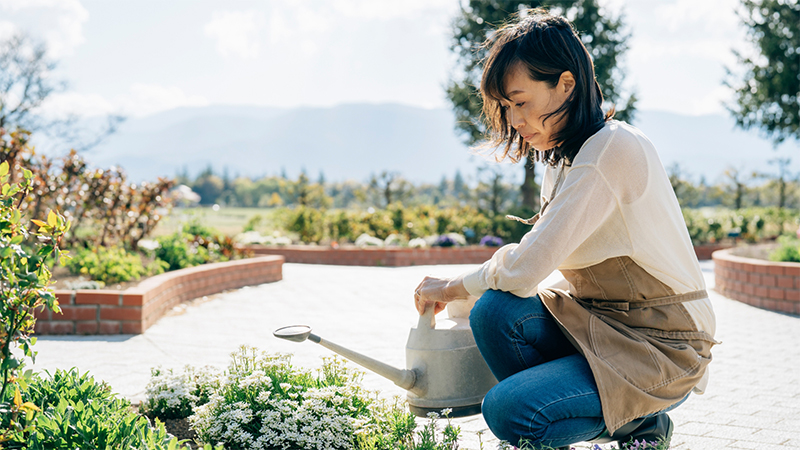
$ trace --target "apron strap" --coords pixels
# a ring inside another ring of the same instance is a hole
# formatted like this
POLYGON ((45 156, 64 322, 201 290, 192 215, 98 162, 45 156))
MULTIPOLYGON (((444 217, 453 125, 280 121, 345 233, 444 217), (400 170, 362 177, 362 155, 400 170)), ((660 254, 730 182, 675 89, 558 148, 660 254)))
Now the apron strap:
MULTIPOLYGON (((661 306, 708 298, 708 294, 706 290, 700 290, 687 293, 655 298, 639 301, 630 302, 628 301, 599 300, 591 299, 591 305, 596 308, 617 310, 624 311, 628 311, 631 309, 637 309, 661 306)), ((589 303, 588 299, 581 302, 589 303)))

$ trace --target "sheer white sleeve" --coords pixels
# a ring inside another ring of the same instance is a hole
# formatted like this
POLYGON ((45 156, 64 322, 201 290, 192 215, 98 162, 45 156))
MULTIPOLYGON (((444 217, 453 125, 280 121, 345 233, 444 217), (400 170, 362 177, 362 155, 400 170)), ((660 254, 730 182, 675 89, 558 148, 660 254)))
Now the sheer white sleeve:
POLYGON ((519 244, 510 244, 501 248, 477 270, 463 276, 464 285, 471 295, 479 296, 489 289, 507 291, 523 298, 535 295, 539 284, 582 244, 591 238, 592 234, 606 221, 618 205, 616 197, 607 180, 594 164, 572 168, 565 178, 563 184, 533 228, 522 239, 519 244))

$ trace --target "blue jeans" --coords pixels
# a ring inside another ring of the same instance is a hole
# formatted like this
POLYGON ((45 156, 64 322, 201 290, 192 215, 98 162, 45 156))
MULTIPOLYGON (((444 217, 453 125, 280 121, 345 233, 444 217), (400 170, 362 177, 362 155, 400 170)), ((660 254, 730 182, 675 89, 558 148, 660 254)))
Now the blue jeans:
POLYGON ((597 437, 605 428, 598 389, 587 361, 566 337, 538 296, 523 299, 507 292, 489 290, 477 301, 470 314, 470 323, 478 348, 499 383, 487 393, 482 405, 482 413, 490 429, 495 436, 514 445, 524 441, 534 445, 565 446, 597 437))

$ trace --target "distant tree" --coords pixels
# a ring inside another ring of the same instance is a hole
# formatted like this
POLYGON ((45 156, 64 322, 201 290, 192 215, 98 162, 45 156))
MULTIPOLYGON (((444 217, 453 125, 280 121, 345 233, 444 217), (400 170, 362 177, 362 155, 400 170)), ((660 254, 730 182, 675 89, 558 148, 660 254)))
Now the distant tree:
POLYGON ((25 34, 16 34, 0 43, 0 128, 11 129, 21 128, 34 133, 43 133, 57 141, 80 151, 96 146, 105 138, 116 131, 118 125, 124 120, 124 116, 116 115, 107 116, 105 125, 99 129, 88 130, 78 124, 80 117, 74 114, 59 118, 47 118, 42 111, 43 104, 52 94, 62 91, 66 88, 66 82, 58 80, 54 75, 54 70, 58 64, 48 56, 46 46, 25 34))
POLYGON ((732 167, 728 167, 724 173, 725 178, 727 178, 732 196, 732 205, 735 209, 739 209, 743 207, 743 200, 747 192, 747 186, 745 176, 738 168, 732 167))
POLYGON ((494 165, 483 169, 479 170, 479 181, 476 190, 476 197, 479 209, 487 212, 490 217, 494 217, 499 215, 506 209, 508 196, 511 190, 511 186, 505 182, 502 166, 498 165, 494 165))
POLYGON ((789 192, 788 188, 791 181, 792 175, 788 168, 791 162, 791 158, 776 158, 769 161, 769 164, 777 166, 778 170, 777 174, 768 174, 767 177, 770 178, 770 184, 777 186, 778 196, 778 208, 781 209, 786 206, 789 192))
POLYGON ((668 177, 674 191, 681 207, 692 207, 697 206, 700 201, 700 193, 698 188, 690 181, 688 173, 676 162, 667 168, 668 177))
POLYGON ((453 193, 456 198, 461 198, 468 189, 468 188, 460 171, 457 170, 454 177, 453 182, 453 193))
POLYGON ((200 204, 209 205, 217 203, 225 188, 224 180, 220 177, 214 174, 213 168, 209 165, 197 177, 191 187, 201 198, 200 204))
POLYGON ((404 197, 410 194, 413 186, 397 172, 382 171, 379 175, 371 175, 369 183, 370 190, 377 194, 384 202, 385 207, 396 201, 402 201, 404 197))
POLYGON ((741 0, 742 10, 738 13, 747 30, 748 36, 757 54, 749 55, 745 52, 734 51, 741 67, 738 76, 735 69, 729 69, 725 84, 734 90, 734 103, 725 105, 742 129, 757 128, 777 145, 788 138, 800 139, 800 3, 796 0, 741 0))
MULTIPOLYGON (((630 122, 634 119, 636 96, 631 92, 625 98, 621 87, 624 77, 619 62, 627 49, 627 34, 621 17, 615 17, 600 8, 597 0, 538 0, 524 2, 513 0, 468 0, 454 20, 451 50, 458 55, 456 74, 447 85, 446 93, 453 106, 456 116, 456 128, 462 133, 467 144, 472 145, 483 139, 486 129, 481 117, 482 102, 479 92, 482 63, 488 50, 481 46, 491 32, 508 21, 511 15, 525 9, 544 6, 554 12, 563 14, 572 21, 590 52, 594 61, 596 76, 606 100, 617 105, 616 118, 630 122)), ((524 163, 525 176, 521 189, 523 205, 533 209, 538 209, 539 187, 535 179, 534 162, 530 159, 524 163)))
POLYGON ((294 197, 297 204, 302 206, 316 208, 328 208, 332 203, 332 199, 326 195, 323 186, 317 183, 311 183, 305 171, 303 169, 294 185, 294 197))

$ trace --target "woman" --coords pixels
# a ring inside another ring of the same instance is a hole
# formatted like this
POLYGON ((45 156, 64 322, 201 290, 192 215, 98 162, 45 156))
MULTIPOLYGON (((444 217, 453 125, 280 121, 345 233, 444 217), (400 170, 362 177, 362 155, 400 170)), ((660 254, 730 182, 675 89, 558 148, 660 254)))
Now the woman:
POLYGON ((432 306, 439 313, 449 301, 478 297, 469 317, 478 348, 499 382, 485 397, 482 407, 486 422, 497 437, 515 444, 524 441, 536 445, 563 446, 582 441, 670 440, 673 425, 666 412, 683 402, 691 391, 701 393, 707 382, 706 366, 711 361, 715 318, 676 197, 654 147, 640 131, 603 113, 601 93, 589 54, 568 21, 539 9, 498 30, 489 45, 481 86, 485 114, 497 148, 504 148, 502 155, 519 161, 530 154, 545 165, 541 213, 525 222, 534 226, 517 244, 505 245, 478 269, 453 279, 425 278, 414 293, 419 313, 432 306), (569 282, 568 290, 538 288, 539 283, 557 268, 569 282))

